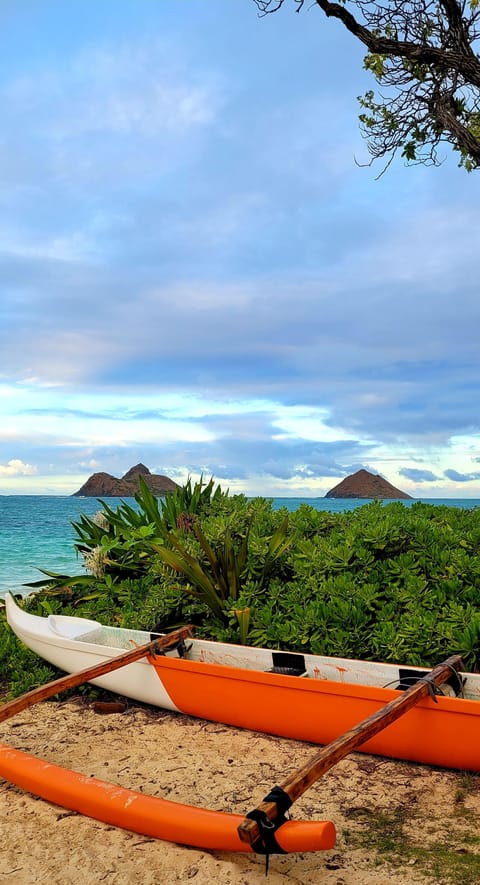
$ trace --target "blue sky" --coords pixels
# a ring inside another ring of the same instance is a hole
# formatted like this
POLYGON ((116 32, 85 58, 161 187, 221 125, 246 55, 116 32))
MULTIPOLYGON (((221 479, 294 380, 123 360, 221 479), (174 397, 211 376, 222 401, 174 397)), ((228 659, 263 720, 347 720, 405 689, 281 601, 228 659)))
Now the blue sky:
POLYGON ((181 482, 204 473, 234 491, 266 495, 321 496, 345 476, 363 466, 418 497, 480 497, 479 328, 478 174, 465 174, 446 145, 441 168, 406 167, 399 158, 378 181, 380 166, 371 168, 357 122, 357 96, 374 85, 362 66, 362 47, 313 7, 296 15, 293 3, 262 20, 251 0, 125 0, 114 2, 7 0, 1 5, 0 254, 0 494, 71 494, 96 470, 121 475, 138 461, 181 482))

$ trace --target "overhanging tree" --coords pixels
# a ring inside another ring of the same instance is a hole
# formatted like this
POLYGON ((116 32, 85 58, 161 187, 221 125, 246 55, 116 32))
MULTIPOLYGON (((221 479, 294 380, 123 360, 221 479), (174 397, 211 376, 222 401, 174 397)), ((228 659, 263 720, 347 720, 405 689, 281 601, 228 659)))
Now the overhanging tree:
MULTIPOLYGON (((449 143, 460 155, 460 164, 469 171, 480 167, 480 58, 476 50, 480 36, 480 0, 394 0, 382 3, 369 0, 345 0, 341 3, 333 3, 326 0, 311 0, 311 5, 319 7, 327 17, 336 19, 368 49, 363 65, 375 76, 379 91, 370 90, 359 98, 361 107, 360 122, 373 160, 385 158, 387 167, 398 151, 407 161, 438 165, 443 160, 438 150, 442 143, 449 143)), ((277 12, 286 0, 253 0, 262 15, 277 12)), ((293 0, 299 13, 306 0, 293 0)))

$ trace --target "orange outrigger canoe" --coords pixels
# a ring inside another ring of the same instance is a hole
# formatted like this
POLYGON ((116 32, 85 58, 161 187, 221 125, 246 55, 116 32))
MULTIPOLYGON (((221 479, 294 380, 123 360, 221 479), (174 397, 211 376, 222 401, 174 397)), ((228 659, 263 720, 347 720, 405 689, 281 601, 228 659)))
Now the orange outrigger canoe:
MULTIPOLYGON (((295 821, 285 819, 284 812, 316 780, 361 743, 368 734, 375 734, 406 713, 426 694, 458 670, 459 658, 450 658, 364 722, 359 724, 321 750, 304 766, 279 787, 275 787, 258 808, 244 816, 198 808, 133 791, 44 761, 22 751, 0 744, 0 775, 24 789, 49 801, 107 823, 149 836, 201 848, 234 852, 284 853, 326 850, 335 846, 336 830, 331 821, 295 821)), ((81 683, 92 671, 113 666, 110 662, 76 674, 56 680, 0 707, 1 721, 40 700, 81 683)), ((147 648, 143 647, 119 657, 132 659, 135 654, 144 654, 147 648)), ((118 658, 113 667, 118 668, 123 665, 118 658)))
MULTIPOLYGON (((425 703, 439 704, 436 695, 440 687, 450 682, 460 690, 464 681, 460 675, 461 659, 456 655, 430 672, 416 674, 411 686, 393 692, 393 697, 385 704, 378 704, 366 719, 345 729, 320 750, 311 761, 281 785, 274 788, 258 807, 244 817, 175 803, 115 786, 73 771, 64 769, 4 745, 0 745, 0 774, 12 782, 48 800, 103 821, 148 835, 193 846, 231 851, 254 851, 265 854, 328 849, 335 845, 335 827, 330 821, 307 822, 286 820, 285 813, 294 801, 319 777, 354 749, 369 746, 379 735, 405 721, 425 703)), ((227 713, 218 720, 227 722, 234 707, 222 687, 222 669, 250 687, 249 698, 255 705, 265 698, 267 715, 273 711, 265 692, 269 684, 257 676, 269 676, 273 686, 296 691, 295 685, 310 685, 308 680, 298 680, 298 674, 245 672, 236 667, 208 664, 202 657, 196 662, 184 660, 189 651, 184 642, 189 628, 182 628, 166 636, 149 637, 149 641, 123 652, 117 650, 115 654, 97 656, 97 662, 79 672, 58 679, 0 707, 0 722, 39 701, 86 681, 102 684, 101 680, 147 661, 148 672, 155 672, 160 661, 182 667, 194 663, 199 672, 214 678, 220 688, 216 703, 221 702, 227 713), (174 660, 166 657, 175 648, 181 656, 174 660)), ((30 617, 41 626, 47 620, 26 614, 10 599, 6 606, 9 622, 16 618, 28 624, 30 617)), ((72 629, 73 617, 53 622, 58 635, 59 625, 72 629)), ((89 621, 88 645, 95 633, 89 621)), ((212 707, 208 706, 207 718, 212 718, 212 707)), ((250 728, 248 721, 238 723, 250 728)), ((287 707, 288 719, 293 711, 287 707)), ((239 654, 242 648, 233 646, 239 654)))
MULTIPOLYGON (((261 732, 319 744, 327 744, 392 700, 416 680, 428 674, 426 669, 390 664, 279 652, 273 650, 193 639, 179 651, 162 655, 149 655, 119 670, 91 680, 96 685, 124 696, 172 711, 261 732)), ((443 689, 448 694, 422 700, 410 712, 360 747, 362 752, 461 770, 480 771, 480 674, 462 673, 452 677, 443 689)), ((154 637, 147 632, 105 626, 95 621, 59 615, 39 617, 23 611, 8 594, 5 599, 9 624, 20 640, 37 654, 64 671, 73 673, 97 663, 111 661, 127 649, 144 644, 154 637)))

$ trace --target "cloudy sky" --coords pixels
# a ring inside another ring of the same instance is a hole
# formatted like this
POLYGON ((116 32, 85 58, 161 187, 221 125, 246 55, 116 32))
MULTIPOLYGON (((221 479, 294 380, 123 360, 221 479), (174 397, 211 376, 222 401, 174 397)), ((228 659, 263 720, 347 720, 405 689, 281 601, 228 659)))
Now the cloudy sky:
POLYGON ((357 96, 374 84, 362 67, 362 48, 313 6, 297 15, 289 2, 278 15, 259 18, 252 0, 102 0, 102 4, 80 0, 6 0, 1 5, 0 246, 0 494, 71 494, 96 470, 121 475, 138 461, 181 482, 189 475, 213 475, 225 487, 250 494, 318 496, 362 466, 418 497, 480 497, 479 326, 479 173, 467 175, 447 147, 441 168, 405 167, 401 158, 377 181, 381 167, 367 167, 368 153, 357 126, 357 96))

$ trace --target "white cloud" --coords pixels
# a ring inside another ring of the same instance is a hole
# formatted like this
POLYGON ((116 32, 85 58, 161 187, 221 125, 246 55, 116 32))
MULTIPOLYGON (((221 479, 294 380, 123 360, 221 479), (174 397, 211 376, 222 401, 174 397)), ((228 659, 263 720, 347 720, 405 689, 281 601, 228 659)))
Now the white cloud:
POLYGON ((283 438, 300 438, 305 440, 326 442, 345 441, 353 436, 343 428, 330 426, 327 422, 329 417, 328 410, 311 408, 302 406, 278 407, 277 414, 273 421, 273 425, 284 431, 283 438))
POLYGON ((18 459, 12 459, 2 466, 0 463, 0 476, 3 477, 32 476, 37 472, 37 468, 29 464, 26 464, 18 459))

